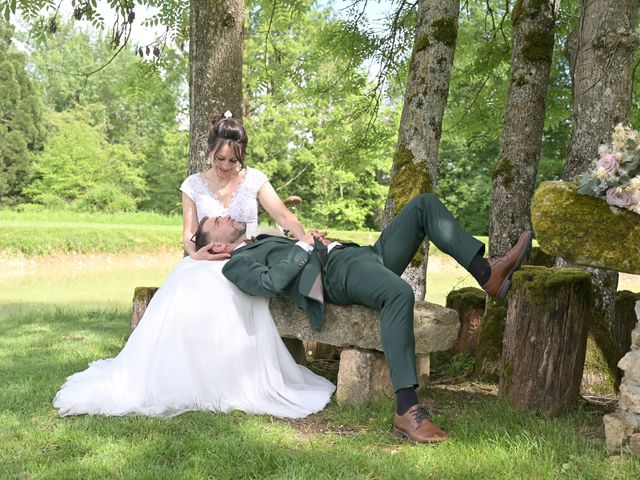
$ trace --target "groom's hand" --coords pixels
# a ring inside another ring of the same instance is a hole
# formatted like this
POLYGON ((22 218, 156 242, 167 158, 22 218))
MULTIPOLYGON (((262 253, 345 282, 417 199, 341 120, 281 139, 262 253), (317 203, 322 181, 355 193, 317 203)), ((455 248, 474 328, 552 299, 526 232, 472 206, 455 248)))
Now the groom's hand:
POLYGON ((222 253, 213 253, 209 250, 213 249, 214 241, 209 244, 204 246, 195 252, 191 257, 192 259, 197 260, 207 260, 211 261, 216 260, 222 260, 230 258, 230 253, 226 252, 222 253))

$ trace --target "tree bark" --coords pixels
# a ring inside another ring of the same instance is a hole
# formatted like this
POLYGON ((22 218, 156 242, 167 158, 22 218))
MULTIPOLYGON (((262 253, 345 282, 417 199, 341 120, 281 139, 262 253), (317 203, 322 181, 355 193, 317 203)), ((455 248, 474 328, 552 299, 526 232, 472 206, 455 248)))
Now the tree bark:
POLYGON ((499 156, 493 171, 491 214, 489 230, 489 254, 496 254, 509 250, 517 241, 524 228, 531 228, 529 210, 535 184, 542 141, 549 76, 554 44, 555 20, 560 0, 517 0, 512 15, 513 30, 510 81, 506 105, 499 156))
POLYGON ((206 158, 208 129, 213 115, 221 115, 229 109, 237 119, 242 117, 242 87, 243 39, 245 4, 243 0, 200 0, 190 2, 190 42, 189 46, 190 66, 189 78, 190 90, 190 139, 189 174, 208 169, 208 162, 206 158))
MULTIPOLYGON (((443 0, 439 2, 418 0, 418 21, 415 41, 411 58, 397 144, 391 174, 391 181, 382 221, 383 228, 387 226, 403 206, 417 194, 434 191, 437 170, 438 150, 442 127, 442 121, 446 105, 456 41, 459 10, 459 0, 443 0)), ((424 241, 423 247, 403 274, 403 278, 413 287, 416 299, 422 301, 426 292, 426 268, 428 253, 428 241, 424 241)))
POLYGON ((473 287, 467 287, 457 290, 453 290, 446 296, 446 307, 455 310, 459 314, 461 324, 457 340, 452 349, 454 351, 458 353, 463 353, 474 356, 476 351, 482 318, 485 310, 486 296, 483 290, 473 287))
MULTIPOLYGON (((632 83, 633 59, 638 43, 638 38, 634 31, 636 26, 639 0, 582 0, 580 18, 576 27, 567 39, 566 54, 570 65, 573 87, 572 131, 568 149, 564 178, 569 180, 589 169, 598 155, 598 145, 609 143, 615 124, 629 121, 632 83)), ((617 272, 595 269, 588 269, 592 274, 595 290, 596 323, 607 325, 610 332, 615 318, 615 296, 618 278, 617 272)), ((557 266, 563 267, 569 265, 562 259, 557 259, 557 266)), ((615 373, 615 365, 609 366, 615 373)), ((608 346, 602 345, 604 351, 608 346)))
POLYGON ((592 300, 591 279, 587 273, 577 269, 556 270, 544 267, 524 267, 514 275, 505 329, 501 368, 500 393, 507 398, 515 408, 551 415, 556 415, 577 405, 584 363, 592 300))

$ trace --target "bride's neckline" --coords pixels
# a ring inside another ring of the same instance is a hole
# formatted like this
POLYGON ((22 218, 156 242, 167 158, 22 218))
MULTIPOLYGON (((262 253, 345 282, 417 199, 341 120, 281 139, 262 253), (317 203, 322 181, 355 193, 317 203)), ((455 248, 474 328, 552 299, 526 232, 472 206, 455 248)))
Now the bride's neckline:
POLYGON ((239 175, 242 175, 240 181, 232 193, 226 206, 219 198, 217 194, 210 189, 205 176, 203 172, 196 174, 208 193, 212 196, 214 200, 220 204, 224 209, 230 208, 234 201, 236 197, 238 192, 243 184, 248 174, 248 169, 244 168, 243 171, 239 172, 239 175))

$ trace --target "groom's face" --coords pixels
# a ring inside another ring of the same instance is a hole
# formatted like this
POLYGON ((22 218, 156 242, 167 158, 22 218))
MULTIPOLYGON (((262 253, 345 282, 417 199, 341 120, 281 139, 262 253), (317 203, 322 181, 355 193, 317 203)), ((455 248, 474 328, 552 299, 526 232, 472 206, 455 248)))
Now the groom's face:
POLYGON ((242 237, 246 231, 246 223, 236 221, 229 216, 219 216, 217 217, 210 217, 202 226, 203 230, 213 241, 225 244, 232 244, 242 237))

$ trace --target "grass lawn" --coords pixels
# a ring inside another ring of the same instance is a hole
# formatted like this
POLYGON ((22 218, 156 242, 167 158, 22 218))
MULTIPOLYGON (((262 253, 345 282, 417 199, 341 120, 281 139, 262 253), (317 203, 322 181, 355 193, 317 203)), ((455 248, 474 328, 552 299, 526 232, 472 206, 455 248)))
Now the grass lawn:
MULTIPOLYGON (((607 456, 603 446, 602 411, 583 405, 580 410, 558 419, 542 418, 512 410, 494 395, 494 387, 469 383, 457 386, 433 385, 420 394, 432 408, 437 422, 452 436, 451 441, 435 447, 410 445, 392 436, 390 424, 394 403, 390 400, 356 408, 330 404, 325 411, 297 422, 244 414, 188 413, 167 420, 141 417, 108 418, 87 416, 59 418, 50 401, 67 375, 85 368, 89 361, 116 355, 128 335, 129 313, 115 310, 26 309, 0 313, 0 479, 208 478, 223 479, 256 479, 271 478, 294 479, 394 479, 417 478, 450 479, 635 479, 640 477, 640 459, 607 456)), ((335 369, 323 368, 330 377, 335 369)))
MULTIPOLYGON (((407 478, 468 479, 633 479, 640 478, 640 458, 610 457, 604 449, 603 410, 584 402, 577 411, 555 420, 514 411, 496 396, 496 386, 488 384, 435 382, 420 393, 440 424, 451 436, 451 441, 436 447, 409 445, 391 434, 393 400, 355 408, 331 403, 324 411, 303 420, 289 421, 263 416, 193 412, 166 420, 142 417, 107 418, 82 416, 60 419, 50 402, 67 375, 85 368, 90 361, 115 356, 125 343, 129 329, 131 299, 134 286, 159 286, 181 257, 179 217, 164 217, 151 214, 94 215, 59 212, 15 212, 0 209, 0 437, 0 479, 114 478, 313 479, 403 479, 407 478)), ((432 247, 427 278, 427 300, 443 304, 449 290, 475 284, 470 275, 432 247)), ((466 365, 455 357, 447 363, 433 358, 434 376, 456 376, 466 365)), ((366 244, 375 242, 376 233, 329 231, 329 235, 366 244)), ((335 381, 336 361, 318 361, 308 366, 335 381)), ((621 275, 620 287, 640 292, 640 276, 621 275)))

